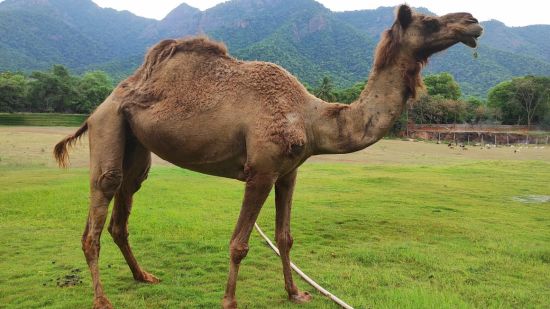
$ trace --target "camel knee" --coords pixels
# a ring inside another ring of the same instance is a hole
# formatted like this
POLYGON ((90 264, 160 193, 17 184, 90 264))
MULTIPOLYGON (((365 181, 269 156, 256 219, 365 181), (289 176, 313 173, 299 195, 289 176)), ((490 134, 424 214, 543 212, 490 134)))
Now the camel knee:
POLYGON ((116 224, 115 223, 114 225, 112 221, 108 228, 108 231, 112 237, 115 243, 120 246, 120 245, 127 243, 128 238, 129 234, 125 228, 122 228, 116 224))
POLYGON ((289 231, 277 233, 276 238, 277 247, 281 250, 289 250, 292 248, 293 242, 293 238, 289 231))
POLYGON ((231 261, 236 264, 240 264, 240 263, 246 256, 249 250, 249 247, 247 243, 232 243, 230 246, 230 251, 231 261))
POLYGON ((111 169, 106 171, 101 175, 97 181, 98 186, 105 196, 111 198, 115 193, 121 185, 122 183, 123 174, 121 169, 111 169))

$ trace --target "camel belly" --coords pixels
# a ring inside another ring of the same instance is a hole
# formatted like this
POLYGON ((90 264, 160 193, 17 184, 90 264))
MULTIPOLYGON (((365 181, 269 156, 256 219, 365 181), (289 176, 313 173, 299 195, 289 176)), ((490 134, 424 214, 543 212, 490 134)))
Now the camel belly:
POLYGON ((236 158, 236 160, 230 160, 221 162, 202 164, 193 165, 188 163, 176 164, 177 166, 197 172, 209 175, 234 179, 241 181, 245 181, 246 177, 244 171, 244 163, 240 162, 239 158, 236 158))
POLYGON ((244 179, 244 167, 246 160, 246 151, 245 138, 242 127, 238 122, 230 119, 215 119, 206 115, 191 118, 179 121, 172 119, 159 119, 145 113, 135 113, 128 119, 132 132, 143 145, 161 158, 178 166, 195 171, 212 175, 242 180, 244 179))
POLYGON ((246 160, 246 151, 243 144, 243 149, 219 140, 211 139, 204 139, 199 142, 195 141, 194 138, 187 138, 187 136, 172 136, 172 139, 169 135, 158 139, 138 138, 146 147, 163 159, 180 167, 206 174, 236 179, 244 180, 244 167, 246 160))

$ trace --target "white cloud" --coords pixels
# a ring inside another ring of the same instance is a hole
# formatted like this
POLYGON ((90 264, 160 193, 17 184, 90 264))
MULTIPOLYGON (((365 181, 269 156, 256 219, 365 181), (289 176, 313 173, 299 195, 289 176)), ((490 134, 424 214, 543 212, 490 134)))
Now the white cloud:
POLYGON ((481 0, 442 1, 442 0, 375 0, 364 1, 340 0, 320 0, 324 5, 332 10, 337 11, 364 9, 372 9, 381 6, 395 6, 405 2, 412 6, 418 7, 422 6, 427 8, 439 15, 455 12, 470 12, 481 21, 493 19, 497 19, 510 26, 522 26, 534 24, 550 24, 550 2, 535 0, 509 1, 481 0))

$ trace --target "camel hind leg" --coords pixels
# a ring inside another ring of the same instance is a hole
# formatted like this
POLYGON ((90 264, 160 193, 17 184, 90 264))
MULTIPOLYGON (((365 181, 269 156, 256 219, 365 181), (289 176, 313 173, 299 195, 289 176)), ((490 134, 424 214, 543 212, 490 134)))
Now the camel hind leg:
POLYGON ((127 136, 124 159, 123 160, 123 180, 121 185, 115 194, 114 200, 114 205, 108 231, 112 236, 114 241, 120 249, 133 275, 134 279, 141 282, 158 283, 159 279, 152 275, 142 270, 133 254, 128 241, 128 220, 131 212, 133 195, 138 191, 142 183, 147 177, 151 162, 151 153, 136 140, 131 136, 127 136))
POLYGON ((90 206, 87 223, 82 238, 82 248, 91 273, 94 292, 94 300, 93 307, 99 309, 112 308, 112 304, 105 296, 100 278, 98 261, 100 249, 100 238, 107 216, 109 203, 121 185, 123 176, 122 169, 124 153, 126 124, 122 116, 117 111, 113 101, 105 101, 87 121, 90 144, 90 206))

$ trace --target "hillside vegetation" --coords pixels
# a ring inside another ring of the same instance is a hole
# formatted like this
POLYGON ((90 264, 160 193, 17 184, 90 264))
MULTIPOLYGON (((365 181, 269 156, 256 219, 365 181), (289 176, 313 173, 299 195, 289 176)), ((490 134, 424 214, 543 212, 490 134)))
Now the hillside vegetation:
MULTIPOLYGON (((76 72, 99 69, 106 71, 118 81, 126 76, 140 64, 148 47, 161 39, 203 33, 225 42, 233 55, 243 59, 271 61, 282 65, 306 83, 314 86, 326 75, 331 76, 337 87, 348 87, 366 78, 371 66, 373 49, 381 32, 393 23, 393 8, 347 12, 332 12, 313 0, 237 0, 225 2, 205 11, 182 4, 160 21, 139 17, 127 12, 101 8, 89 0, 74 1, 66 0, 7 0, 0 3, 0 70, 21 71, 43 70, 54 64, 64 64, 76 72)), ((505 80, 524 75, 550 75, 550 45, 546 39, 550 33, 550 25, 509 28, 496 20, 483 23, 486 30, 478 50, 479 58, 474 60, 469 49, 458 46, 434 58, 427 68, 428 73, 450 72, 461 85, 466 95, 486 96, 488 89, 505 80)), ((419 12, 430 13, 428 9, 420 8, 419 12)))

